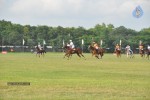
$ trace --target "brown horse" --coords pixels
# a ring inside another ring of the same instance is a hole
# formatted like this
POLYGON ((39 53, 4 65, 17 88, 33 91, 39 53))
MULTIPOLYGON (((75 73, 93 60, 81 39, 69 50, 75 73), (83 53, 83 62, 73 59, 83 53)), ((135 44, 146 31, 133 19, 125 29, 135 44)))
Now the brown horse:
POLYGON ((144 50, 139 49, 139 55, 140 53, 141 57, 145 57, 145 50, 143 49, 144 50))
POLYGON ((41 49, 37 46, 36 45, 37 52, 36 53, 36 57, 38 54, 40 58, 40 55, 43 55, 44 58, 44 53, 46 53, 46 52, 42 47, 41 49))
POLYGON ((121 57, 121 50, 120 49, 116 49, 115 52, 117 56, 117 57, 121 57))
POLYGON ((65 49, 65 53, 64 58, 67 57, 68 57, 68 60, 72 55, 73 54, 77 54, 79 58, 80 57, 81 59, 81 55, 84 59, 86 59, 82 53, 82 50, 79 48, 77 48, 73 49, 66 45, 63 47, 65 49))
POLYGON ((97 51, 96 48, 95 48, 91 45, 90 44, 88 48, 90 49, 90 50, 92 54, 92 57, 94 55, 98 60, 100 55, 101 59, 102 58, 104 54, 104 49, 99 48, 97 51))

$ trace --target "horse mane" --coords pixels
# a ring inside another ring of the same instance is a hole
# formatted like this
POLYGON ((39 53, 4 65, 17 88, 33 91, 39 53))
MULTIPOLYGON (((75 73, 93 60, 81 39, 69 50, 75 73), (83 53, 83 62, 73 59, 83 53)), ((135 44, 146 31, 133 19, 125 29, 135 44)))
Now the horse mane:
POLYGON ((70 50, 71 48, 69 46, 65 45, 64 48, 65 49, 70 50))
POLYGON ((89 45, 89 48, 93 50, 97 50, 91 45, 89 45))

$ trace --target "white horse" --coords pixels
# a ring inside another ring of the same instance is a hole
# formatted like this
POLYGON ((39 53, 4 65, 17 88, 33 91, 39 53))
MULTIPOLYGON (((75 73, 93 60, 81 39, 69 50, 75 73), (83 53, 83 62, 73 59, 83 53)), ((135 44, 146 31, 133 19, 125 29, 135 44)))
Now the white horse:
POLYGON ((130 49, 126 49, 127 59, 130 55, 130 58, 134 58, 134 54, 132 50, 130 49))

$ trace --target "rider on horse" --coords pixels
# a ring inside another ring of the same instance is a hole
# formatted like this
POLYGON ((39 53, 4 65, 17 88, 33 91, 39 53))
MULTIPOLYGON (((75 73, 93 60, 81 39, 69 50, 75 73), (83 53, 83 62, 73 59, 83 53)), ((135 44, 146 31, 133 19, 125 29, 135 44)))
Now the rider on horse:
POLYGON ((118 50, 120 50, 120 45, 117 44, 115 47, 115 52, 118 50))
POLYGON ((41 50, 42 50, 42 48, 40 44, 36 46, 41 50))
POLYGON ((129 54, 130 55, 133 54, 133 50, 132 52, 130 45, 127 45, 126 48, 127 58, 129 54))
POLYGON ((97 54, 99 50, 99 48, 100 48, 96 42, 93 42, 93 46, 96 50, 97 54))
POLYGON ((144 47, 143 44, 140 44, 139 47, 139 52, 142 51, 144 51, 144 47))
POLYGON ((150 53, 150 45, 148 45, 147 48, 150 53))
POLYGON ((131 49, 130 45, 127 45, 126 48, 126 50, 132 53, 133 51, 131 49))
POLYGON ((68 44, 67 42, 67 46, 71 48, 69 49, 75 50, 75 47, 73 42, 72 41, 71 39, 68 44))

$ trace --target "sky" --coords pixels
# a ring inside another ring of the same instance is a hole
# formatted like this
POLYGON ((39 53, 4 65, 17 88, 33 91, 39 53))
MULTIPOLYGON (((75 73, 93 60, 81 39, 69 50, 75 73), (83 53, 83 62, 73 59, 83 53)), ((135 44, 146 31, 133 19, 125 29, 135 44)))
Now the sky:
POLYGON ((92 28, 97 24, 101 24, 104 23, 107 25, 112 23, 115 27, 124 26, 127 28, 133 29, 137 31, 140 31, 141 29, 150 27, 150 0, 0 0, 0 20, 3 20, 10 21, 13 23, 24 25, 32 25, 30 26, 45 25, 54 27, 58 26, 67 27, 79 27, 79 26, 83 27, 87 29, 92 28), (144 12, 142 17, 138 18, 135 18, 132 14, 133 10, 138 6, 140 6, 144 12))

